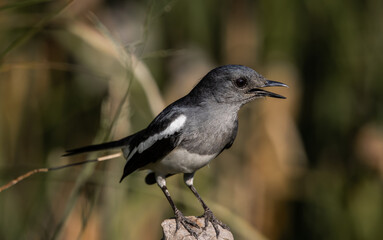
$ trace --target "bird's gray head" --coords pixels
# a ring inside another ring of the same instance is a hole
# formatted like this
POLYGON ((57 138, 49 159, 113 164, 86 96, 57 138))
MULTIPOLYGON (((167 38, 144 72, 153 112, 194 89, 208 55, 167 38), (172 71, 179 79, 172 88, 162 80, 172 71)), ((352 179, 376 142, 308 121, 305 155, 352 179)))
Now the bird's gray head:
POLYGON ((198 96, 198 99, 203 101, 208 99, 222 103, 235 104, 240 106, 257 98, 263 97, 286 98, 282 96, 265 90, 262 88, 271 87, 287 87, 287 85, 279 82, 268 80, 252 69, 241 65, 227 65, 219 67, 212 70, 200 81, 190 93, 191 97, 198 96))

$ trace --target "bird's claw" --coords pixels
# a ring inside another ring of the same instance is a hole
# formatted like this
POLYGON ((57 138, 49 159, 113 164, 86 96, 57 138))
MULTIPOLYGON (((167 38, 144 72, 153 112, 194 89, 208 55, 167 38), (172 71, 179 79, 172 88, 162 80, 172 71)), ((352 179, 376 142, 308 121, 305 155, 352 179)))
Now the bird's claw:
POLYGON ((198 234, 190 227, 200 228, 198 224, 191 220, 190 220, 183 215, 182 212, 177 209, 176 209, 175 213, 176 227, 176 232, 179 230, 180 226, 181 223, 185 229, 196 239, 198 239, 198 234))
POLYGON ((223 223, 215 217, 212 211, 208 208, 206 208, 204 213, 202 217, 204 217, 205 223, 204 230, 206 229, 209 223, 210 222, 211 222, 213 227, 214 227, 216 234, 217 238, 219 235, 220 231, 218 227, 219 226, 221 226, 223 229, 230 230, 228 226, 227 225, 223 223))

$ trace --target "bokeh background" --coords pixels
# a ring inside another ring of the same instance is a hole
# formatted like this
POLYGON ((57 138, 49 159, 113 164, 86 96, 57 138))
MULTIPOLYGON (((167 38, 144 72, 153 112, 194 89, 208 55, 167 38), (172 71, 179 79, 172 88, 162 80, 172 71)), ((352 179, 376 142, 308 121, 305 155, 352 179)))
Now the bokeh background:
MULTIPOLYGON (((383 238, 383 1, 375 0, 270 1, 266 0, 192 0, 131 1, 105 0, 0 0, 0 186, 34 168, 57 166, 97 157, 104 152, 67 158, 60 157, 66 149, 123 137, 143 128, 168 104, 185 94, 212 68, 224 64, 242 64, 253 68, 268 78, 286 83, 290 88, 272 90, 286 96, 287 100, 265 99, 250 103, 240 111, 239 133, 233 147, 196 174, 195 185, 217 217, 230 226, 236 239, 330 239, 374 240, 383 238)), ((0 193, 0 239, 161 239, 161 221, 172 216, 171 208, 158 187, 144 185, 144 171, 133 174, 122 183, 118 183, 124 164, 123 158, 95 164, 89 164, 36 175, 0 193)), ((203 212, 198 202, 184 185, 180 176, 169 177, 168 186, 177 205, 188 215, 199 215, 203 212)))

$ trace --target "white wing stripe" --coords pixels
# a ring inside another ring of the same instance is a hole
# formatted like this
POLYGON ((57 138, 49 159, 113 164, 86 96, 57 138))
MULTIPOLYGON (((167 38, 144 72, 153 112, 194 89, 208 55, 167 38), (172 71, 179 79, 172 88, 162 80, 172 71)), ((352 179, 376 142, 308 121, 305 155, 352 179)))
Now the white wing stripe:
POLYGON ((187 119, 185 115, 180 115, 164 130, 162 132, 155 134, 139 144, 139 145, 132 150, 127 158, 128 162, 133 156, 136 152, 141 153, 152 146, 156 141, 160 140, 173 134, 179 130, 183 127, 187 119))
POLYGON ((127 160, 128 162, 137 151, 137 147, 135 147, 129 154, 128 158, 127 156, 127 160))

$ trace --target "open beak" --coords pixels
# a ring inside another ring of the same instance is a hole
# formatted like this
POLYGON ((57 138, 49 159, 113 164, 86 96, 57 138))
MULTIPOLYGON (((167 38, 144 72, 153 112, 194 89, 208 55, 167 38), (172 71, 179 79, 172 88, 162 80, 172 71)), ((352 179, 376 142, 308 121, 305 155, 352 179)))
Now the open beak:
MULTIPOLYGON (((283 96, 275 93, 264 90, 260 88, 254 88, 249 91, 249 93, 254 93, 257 95, 255 96, 264 97, 269 97, 285 99, 287 98, 283 96)), ((265 85, 261 87, 289 87, 285 84, 280 82, 270 80, 266 80, 265 85)))

